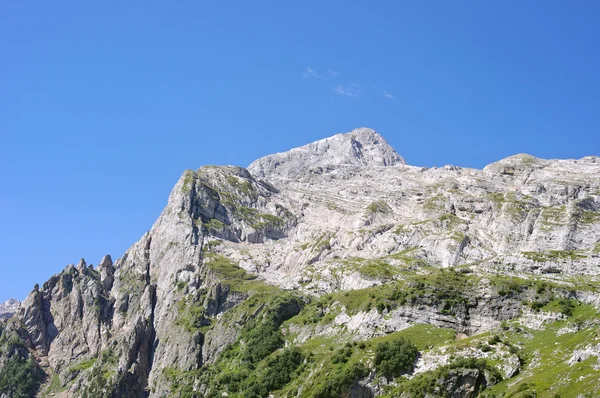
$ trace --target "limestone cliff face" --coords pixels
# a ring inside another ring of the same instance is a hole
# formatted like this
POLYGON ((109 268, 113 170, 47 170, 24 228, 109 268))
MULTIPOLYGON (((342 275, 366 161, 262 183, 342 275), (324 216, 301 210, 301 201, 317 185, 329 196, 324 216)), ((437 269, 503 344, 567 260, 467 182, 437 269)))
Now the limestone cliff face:
POLYGON ((248 167, 249 172, 259 178, 275 179, 274 178, 292 179, 310 170, 314 172, 322 172, 323 168, 333 168, 337 166, 352 166, 369 167, 392 166, 398 164, 405 164, 404 159, 378 134, 367 128, 358 128, 349 133, 335 135, 298 148, 293 149, 288 152, 271 155, 257 160, 248 167))
MULTIPOLYGON (((247 167, 205 167, 184 173, 175 186, 165 208, 152 228, 115 263, 108 255, 95 267, 79 261, 31 292, 5 330, 17 333, 26 348, 17 355, 34 357, 48 378, 40 393, 51 390, 57 396, 164 397, 174 393, 174 373, 181 377, 211 366, 230 345, 236 342, 248 323, 260 318, 269 305, 258 303, 270 286, 309 298, 331 293, 381 286, 405 278, 406 273, 423 274, 429 267, 450 268, 479 278, 462 301, 442 304, 435 296, 426 296, 384 311, 338 312, 330 324, 315 328, 292 324, 288 330, 299 344, 314 338, 350 333, 353 339, 366 339, 401 330, 417 322, 447 327, 469 335, 499 327, 501 321, 519 318, 523 312, 521 302, 537 293, 523 290, 516 297, 498 293, 490 287, 490 275, 542 278, 559 282, 582 276, 593 282, 600 271, 600 158, 590 157, 577 160, 545 160, 519 154, 477 170, 451 166, 431 169, 406 165, 402 157, 375 131, 362 128, 286 152, 261 158, 247 167)), ((597 306, 600 297, 594 289, 569 293, 571 297, 597 306)), ((210 381, 194 375, 189 387, 199 395, 210 392, 210 381)), ((301 305, 296 301, 286 306, 277 324, 297 314, 301 305)), ((479 377, 466 371, 454 379, 479 377)), ((381 391, 371 385, 368 394, 381 391)))

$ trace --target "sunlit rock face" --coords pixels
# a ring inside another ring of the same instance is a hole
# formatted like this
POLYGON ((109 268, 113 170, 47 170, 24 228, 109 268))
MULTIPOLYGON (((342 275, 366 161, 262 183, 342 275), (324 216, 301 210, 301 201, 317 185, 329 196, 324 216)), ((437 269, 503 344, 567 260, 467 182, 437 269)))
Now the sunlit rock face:
MULTIPOLYGON (((16 316, 5 322, 1 333, 17 336, 0 355, 0 365, 16 355, 35 358, 40 371, 49 376, 38 391, 51 391, 56 396, 98 396, 165 397, 191 390, 200 395, 244 394, 217 381, 220 363, 239 367, 256 328, 268 321, 284 336, 286 345, 304 347, 319 338, 337 343, 367 341, 422 325, 466 337, 500 329, 505 322, 522 322, 540 330, 553 322, 564 322, 565 314, 532 311, 530 304, 563 297, 591 306, 600 304, 596 283, 600 268, 600 160, 594 156, 576 160, 545 160, 526 155, 515 155, 477 170, 452 166, 433 168, 411 166, 376 132, 365 127, 254 161, 248 168, 207 166, 185 171, 170 194, 167 205, 151 229, 117 261, 106 255, 96 267, 80 260, 32 291, 24 302, 0 306, 0 318, 16 311, 16 316), (304 314, 322 299, 310 316, 304 314), (515 283, 505 286, 506 277, 515 283)), ((503 377, 518 377, 520 363, 516 353, 497 343, 493 354, 448 342, 448 350, 423 349, 414 374, 432 371, 449 363, 451 355, 492 359, 500 363, 503 377)), ((465 396, 492 385, 482 369, 452 370, 444 388, 462 391, 458 396, 465 396)), ((383 395, 386 383, 376 378, 376 366, 365 359, 369 377, 359 372, 345 392, 354 396, 383 395)), ((317 387, 310 383, 302 387, 298 380, 285 382, 281 396, 314 396, 317 387)), ((305 370, 318 381, 320 350, 305 370)), ((266 363, 258 361, 245 371, 254 372, 266 363)), ((595 356, 597 351, 581 346, 578 350, 595 356)), ((281 351, 284 342, 273 345, 281 351)))
POLYGON ((5 302, 1 304, 0 305, 0 319, 7 319, 13 316, 14 313, 18 310, 20 303, 18 300, 12 299, 10 299, 5 302))

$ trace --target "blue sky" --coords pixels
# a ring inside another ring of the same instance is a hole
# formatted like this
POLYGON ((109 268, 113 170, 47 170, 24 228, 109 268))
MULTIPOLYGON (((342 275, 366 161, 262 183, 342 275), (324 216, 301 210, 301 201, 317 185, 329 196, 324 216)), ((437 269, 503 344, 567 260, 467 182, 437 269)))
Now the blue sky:
POLYGON ((0 141, 0 253, 0 302, 11 297, 23 299, 35 283, 40 283, 81 257, 96 265, 106 252, 118 259, 152 224, 164 206, 170 190, 184 169, 209 164, 246 165, 256 158, 365 125, 377 129, 411 165, 434 166, 450 164, 478 167, 521 151, 545 158, 577 158, 600 153, 600 46, 600 3, 593 1, 454 1, 450 2, 288 1, 168 2, 149 1, 57 2, 4 2, 0 7, 0 141))

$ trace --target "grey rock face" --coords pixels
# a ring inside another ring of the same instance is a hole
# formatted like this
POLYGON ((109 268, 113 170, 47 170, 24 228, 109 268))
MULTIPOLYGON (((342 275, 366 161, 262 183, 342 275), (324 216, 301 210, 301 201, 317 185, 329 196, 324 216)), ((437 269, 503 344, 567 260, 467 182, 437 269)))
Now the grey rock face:
POLYGON ((1 304, 0 305, 0 319, 7 319, 13 316, 15 312, 17 312, 18 309, 20 305, 19 301, 14 299, 10 299, 5 302, 1 304))
POLYGON ((486 383, 484 375, 477 369, 457 369, 455 370, 451 370, 449 375, 444 381, 444 386, 449 397, 456 398, 473 398, 477 396, 482 388, 486 383))
POLYGON ((349 133, 336 135, 292 150, 288 152, 270 155, 257 160, 248 167, 248 171, 255 176, 261 178, 268 177, 272 179, 278 177, 285 179, 291 179, 305 172, 322 173, 332 166, 359 166, 363 167, 380 166, 391 166, 405 163, 404 159, 387 143, 383 137, 370 128, 358 128, 349 133))
MULTIPOLYGON (((476 170, 450 166, 431 169, 406 165, 402 157, 371 129, 358 129, 285 152, 261 158, 247 167, 207 167, 186 171, 176 184, 161 215, 149 231, 115 263, 106 255, 95 269, 81 260, 77 266, 71 265, 30 294, 18 310, 15 325, 29 349, 52 374, 58 374, 69 396, 80 396, 82 391, 108 396, 167 396, 171 387, 168 374, 195 370, 214 361, 226 346, 236 341, 245 323, 261 310, 235 312, 252 297, 252 291, 232 287, 228 280, 234 263, 258 281, 311 296, 376 286, 402 278, 402 272, 420 273, 424 267, 451 268, 481 276, 484 282, 487 274, 543 278, 559 282, 578 275, 595 281, 600 271, 600 161, 592 156, 579 160, 544 160, 520 154, 476 170), (390 273, 367 272, 374 261, 390 273)), ((470 334, 489 330, 503 321, 521 316, 520 299, 497 295, 482 281, 461 307, 448 314, 429 298, 385 312, 373 310, 350 315, 340 312, 331 324, 320 329, 297 328, 297 342, 319 335, 331 336, 342 330, 358 339, 388 334, 416 323, 428 323, 470 334)), ((483 375, 456 371, 449 382, 463 397, 478 391, 483 375)), ((598 305, 600 298, 595 292, 576 293, 578 299, 598 305)), ((352 396, 371 396, 371 391, 356 384, 352 396)))

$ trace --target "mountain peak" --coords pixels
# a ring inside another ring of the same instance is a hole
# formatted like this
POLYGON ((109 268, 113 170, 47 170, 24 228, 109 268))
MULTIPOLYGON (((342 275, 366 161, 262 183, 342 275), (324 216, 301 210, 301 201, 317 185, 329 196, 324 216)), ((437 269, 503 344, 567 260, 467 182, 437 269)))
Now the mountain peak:
POLYGON ((294 177, 309 169, 326 166, 341 166, 345 165, 366 167, 391 166, 405 163, 404 159, 391 147, 383 137, 374 130, 369 128, 358 128, 346 133, 342 133, 284 152, 266 156, 253 162, 247 169, 254 175, 261 178, 272 176, 288 178, 294 177))
POLYGON ((20 303, 18 300, 13 299, 9 299, 9 300, 5 302, 0 304, 0 319, 10 318, 17 311, 19 307, 20 303))

